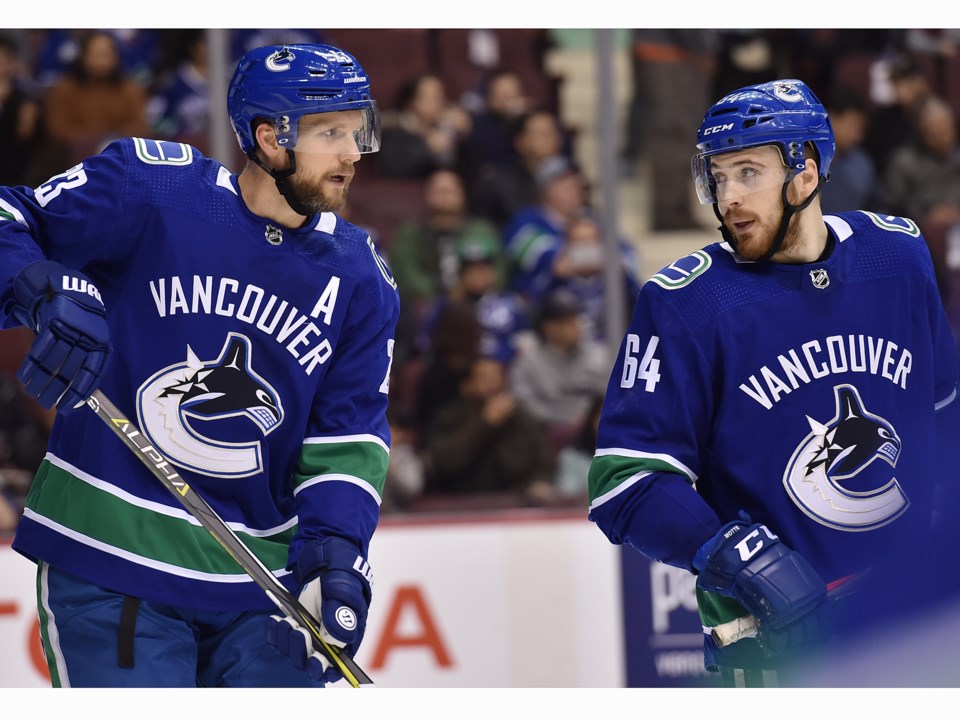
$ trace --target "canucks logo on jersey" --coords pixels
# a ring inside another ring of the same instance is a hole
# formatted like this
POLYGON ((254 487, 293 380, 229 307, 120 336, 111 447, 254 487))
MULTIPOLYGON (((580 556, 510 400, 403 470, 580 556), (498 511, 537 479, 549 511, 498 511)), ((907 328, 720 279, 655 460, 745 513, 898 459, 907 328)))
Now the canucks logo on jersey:
POLYGON ((237 417, 247 418, 264 437, 282 423, 283 411, 278 393, 252 369, 250 339, 230 331, 217 360, 201 362, 188 345, 186 362, 167 367, 152 376, 138 389, 137 406, 141 427, 152 443, 171 460, 181 467, 214 477, 238 478, 262 472, 263 464, 260 441, 227 442, 199 432, 200 421, 215 422, 237 417))
POLYGON ((862 472, 876 459, 881 459, 894 468, 901 450, 901 439, 888 421, 867 411, 857 390, 853 385, 843 384, 834 388, 837 412, 833 419, 824 424, 807 416, 811 431, 794 453, 784 475, 783 482, 792 500, 800 509, 817 522, 840 530, 857 531, 869 530, 889 523, 901 515, 909 506, 909 501, 896 479, 892 477, 881 486, 863 491, 854 491, 843 485, 862 472))

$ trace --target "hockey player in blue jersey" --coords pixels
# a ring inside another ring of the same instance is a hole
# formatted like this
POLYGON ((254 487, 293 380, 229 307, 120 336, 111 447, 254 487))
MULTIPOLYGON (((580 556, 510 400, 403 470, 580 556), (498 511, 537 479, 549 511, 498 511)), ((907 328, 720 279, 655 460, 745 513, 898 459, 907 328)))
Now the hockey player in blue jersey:
POLYGON ((893 582, 868 582, 871 572, 888 580, 905 576, 911 559, 928 553, 936 482, 946 479, 937 467, 937 427, 956 402, 956 348, 937 292, 930 254, 913 220, 858 211, 823 216, 818 195, 828 178, 835 147, 830 118, 805 83, 789 79, 747 87, 728 94, 706 112, 691 167, 699 199, 714 206, 723 240, 679 259, 653 275, 643 286, 608 385, 589 482, 589 516, 613 543, 630 545, 650 558, 695 572, 707 667, 734 685, 792 668, 850 627, 879 620, 875 608, 909 603, 911 592, 893 582), (712 629, 749 616, 759 620, 759 634, 721 647, 712 629))
POLYGON ((79 404, 98 387, 137 423, 151 442, 321 624, 326 641, 354 653, 362 640, 373 584, 366 553, 377 522, 391 443, 386 415, 391 356, 399 301, 394 280, 365 232, 340 218, 357 160, 379 148, 379 116, 366 73, 351 54, 325 44, 260 47, 241 58, 228 89, 228 112, 248 164, 238 176, 188 145, 140 138, 122 139, 38 187, 0 187, 0 307, 5 328, 21 322, 38 333, 18 376, 41 405, 58 409, 47 455, 32 486, 13 547, 37 562, 39 615, 46 658, 54 686, 320 686, 341 676, 311 653, 302 632, 277 617, 271 600, 93 413, 79 404))

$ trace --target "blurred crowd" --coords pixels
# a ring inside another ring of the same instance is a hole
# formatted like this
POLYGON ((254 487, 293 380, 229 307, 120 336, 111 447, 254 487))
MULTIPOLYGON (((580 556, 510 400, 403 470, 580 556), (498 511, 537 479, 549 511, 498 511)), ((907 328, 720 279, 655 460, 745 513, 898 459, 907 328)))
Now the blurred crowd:
MULTIPOLYGON (((382 150, 359 163, 345 216, 368 230, 392 269, 403 299, 392 368, 390 417, 393 443, 384 512, 523 506, 585 506, 587 469, 594 450, 596 425, 617 339, 605 337, 607 244, 593 189, 573 148, 578 131, 561 114, 560 93, 564 79, 551 73, 547 59, 557 42, 550 30, 271 30, 230 30, 228 68, 253 46, 291 42, 330 42, 355 54, 369 74, 382 114, 382 150)), ((823 198, 825 212, 858 209, 908 216, 919 224, 930 245, 949 317, 960 328, 960 172, 956 117, 960 104, 960 30, 665 30, 645 29, 630 33, 631 98, 620 143, 622 177, 651 172, 650 231, 702 230, 692 203, 689 163, 702 113, 722 94, 747 84, 794 76, 807 82, 827 106, 836 132, 837 153, 823 198)), ((209 154, 209 61, 204 30, 8 30, 0 34, 0 184, 37 186, 123 135, 184 141, 209 154)), ((14 375, 30 338, 18 329, 0 332, 0 531, 13 529, 53 419, 19 394, 14 375)), ((647 238, 616 238, 628 313, 644 277, 637 250, 647 238)), ((240 156, 220 160, 237 172, 240 156)))

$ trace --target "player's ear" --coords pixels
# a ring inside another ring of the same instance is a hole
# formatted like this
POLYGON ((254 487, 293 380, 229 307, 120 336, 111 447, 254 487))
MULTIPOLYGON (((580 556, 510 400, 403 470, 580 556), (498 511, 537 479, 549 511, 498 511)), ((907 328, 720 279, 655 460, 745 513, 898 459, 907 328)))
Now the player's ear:
POLYGON ((283 153, 278 143, 274 126, 268 122, 260 122, 256 127, 254 131, 254 138, 259 149, 268 161, 274 157, 283 153))
POLYGON ((817 162, 812 158, 806 158, 804 170, 795 176, 791 184, 791 194, 794 196, 789 199, 794 203, 799 202, 809 197, 812 192, 816 189, 819 181, 819 170, 817 162))
POLYGON ((812 158, 807 158, 805 162, 805 167, 801 174, 804 178, 804 189, 810 189, 815 188, 819 181, 819 167, 817 161, 812 158))

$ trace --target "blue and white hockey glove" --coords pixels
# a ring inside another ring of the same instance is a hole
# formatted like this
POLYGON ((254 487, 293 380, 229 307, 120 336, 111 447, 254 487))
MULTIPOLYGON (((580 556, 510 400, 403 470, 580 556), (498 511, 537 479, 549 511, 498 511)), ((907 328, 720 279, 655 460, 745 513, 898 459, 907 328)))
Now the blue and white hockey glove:
POLYGON ((734 598, 758 619, 758 642, 771 657, 800 646, 808 645, 817 638, 819 622, 817 609, 827 598, 827 587, 815 569, 797 552, 790 549, 764 525, 747 520, 726 524, 698 550, 693 560, 693 566, 699 572, 697 584, 700 588, 734 598))
POLYGON ((27 266, 16 275, 13 281, 14 302, 11 309, 17 320, 38 334, 16 376, 24 385, 25 391, 47 409, 56 405, 59 412, 66 413, 88 398, 100 384, 111 350, 105 310, 99 291, 85 275, 52 261, 40 261, 27 266))
MULTIPOLYGON (((368 609, 372 595, 372 571, 358 549, 353 543, 338 537, 330 537, 320 542, 304 545, 294 567, 294 574, 302 589, 299 595, 300 602, 320 624, 320 634, 327 643, 343 648, 349 655, 354 656, 364 636, 368 609)), ((340 671, 318 652, 314 652, 309 633, 289 618, 271 616, 268 621, 267 638, 270 644, 293 661, 295 666, 306 671, 313 679, 326 683, 334 683, 342 678, 340 671)))

